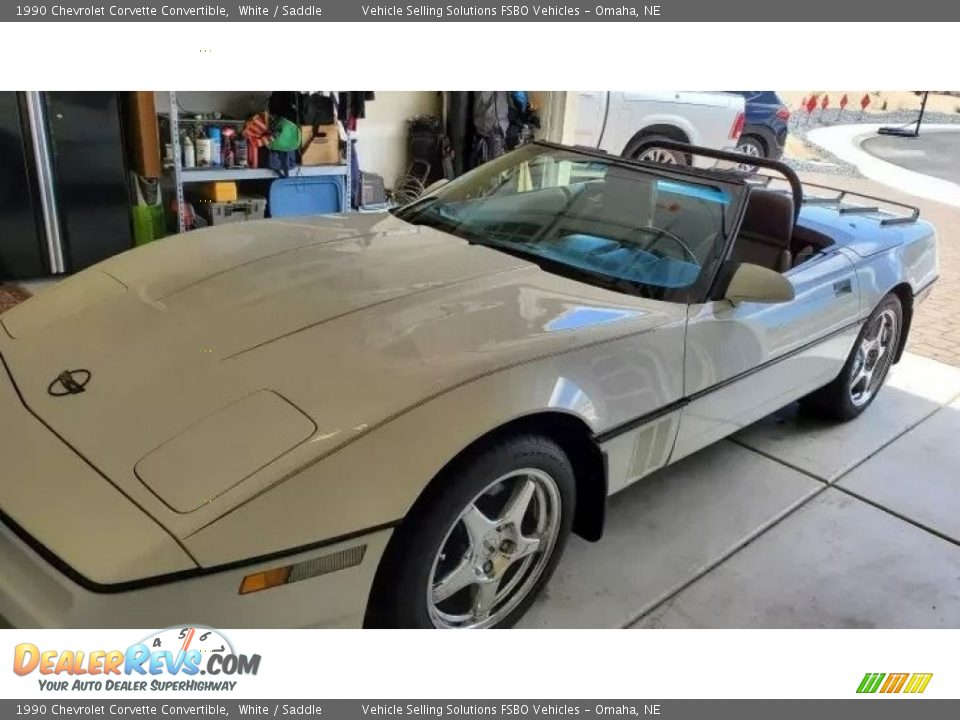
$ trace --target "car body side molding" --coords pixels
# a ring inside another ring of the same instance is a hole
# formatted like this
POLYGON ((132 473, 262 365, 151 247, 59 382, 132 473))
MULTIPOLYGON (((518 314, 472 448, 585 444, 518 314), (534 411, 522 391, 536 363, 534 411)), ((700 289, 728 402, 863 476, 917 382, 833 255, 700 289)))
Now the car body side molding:
POLYGON ((866 319, 859 319, 842 326, 818 338, 779 356, 692 394, 679 399, 652 412, 632 419, 594 435, 594 440, 601 445, 625 433, 629 432, 682 408, 695 400, 728 386, 762 370, 766 369, 818 345, 863 324, 866 319))

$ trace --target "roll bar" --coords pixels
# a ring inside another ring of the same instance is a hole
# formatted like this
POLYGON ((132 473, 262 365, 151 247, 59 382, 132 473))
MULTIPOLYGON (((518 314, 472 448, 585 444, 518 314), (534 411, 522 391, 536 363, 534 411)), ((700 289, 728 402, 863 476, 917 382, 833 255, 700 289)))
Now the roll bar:
POLYGON ((801 182, 794 170, 782 162, 765 158, 758 158, 747 156, 734 152, 717 150, 664 139, 652 139, 642 142, 634 152, 638 155, 649 149, 656 148, 727 161, 737 164, 743 164, 747 163, 775 171, 784 177, 790 187, 794 206, 794 221, 798 218, 804 199, 804 195, 801 182))

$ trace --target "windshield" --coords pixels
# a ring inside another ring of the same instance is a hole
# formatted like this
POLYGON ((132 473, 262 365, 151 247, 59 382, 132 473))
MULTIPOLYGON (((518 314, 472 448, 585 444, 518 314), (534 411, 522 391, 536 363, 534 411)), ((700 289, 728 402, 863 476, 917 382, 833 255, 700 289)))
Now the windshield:
POLYGON ((395 212, 406 222, 434 227, 465 239, 527 258, 554 272, 655 297, 694 285, 722 248, 737 188, 724 183, 685 178, 564 148, 531 144, 486 164, 441 188, 435 193, 395 212))

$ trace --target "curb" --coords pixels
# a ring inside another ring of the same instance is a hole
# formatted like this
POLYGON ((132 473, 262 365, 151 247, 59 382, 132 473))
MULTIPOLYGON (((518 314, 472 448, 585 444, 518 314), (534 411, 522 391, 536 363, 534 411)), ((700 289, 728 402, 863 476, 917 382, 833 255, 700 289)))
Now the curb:
MULTIPOLYGON (((877 130, 884 125, 874 124, 857 124, 818 128, 807 133, 807 140, 839 158, 855 166, 863 176, 909 194, 960 208, 960 185, 952 182, 903 168, 873 156, 859 147, 864 140, 877 134, 877 130)), ((935 124, 926 126, 925 130, 940 132, 960 132, 960 125, 935 124)))

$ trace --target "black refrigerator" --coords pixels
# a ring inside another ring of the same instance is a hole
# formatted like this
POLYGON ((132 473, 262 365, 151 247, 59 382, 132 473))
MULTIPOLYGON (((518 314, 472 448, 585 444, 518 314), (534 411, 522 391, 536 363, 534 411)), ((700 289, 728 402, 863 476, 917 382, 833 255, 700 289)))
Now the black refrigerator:
POLYGON ((75 272, 132 246, 130 203, 119 92, 0 92, 0 281, 75 272))

